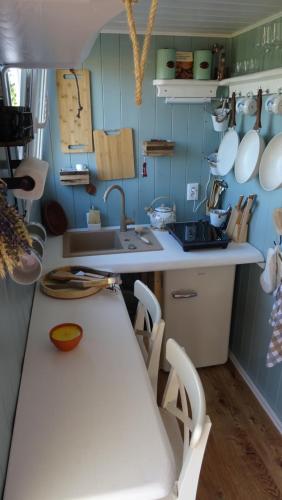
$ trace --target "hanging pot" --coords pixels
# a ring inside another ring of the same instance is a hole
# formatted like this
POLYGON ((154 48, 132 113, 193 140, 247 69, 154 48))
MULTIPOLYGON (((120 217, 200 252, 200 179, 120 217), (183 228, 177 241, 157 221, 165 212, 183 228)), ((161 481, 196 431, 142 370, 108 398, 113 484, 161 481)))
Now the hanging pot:
POLYGON ((223 138, 219 147, 217 158, 217 167, 218 175, 225 176, 230 172, 234 165, 239 145, 239 137, 235 127, 236 127, 235 110, 236 106, 236 102, 235 91, 232 95, 231 106, 231 111, 230 115, 229 128, 223 138))
POLYGON ((273 137, 265 149, 262 155, 260 164, 259 169, 259 177, 260 183, 263 189, 267 191, 271 191, 277 189, 282 186, 282 157, 281 153, 282 149, 282 132, 273 137))
POLYGON ((261 88, 258 92, 257 101, 257 109, 255 125, 252 130, 248 131, 246 135, 243 138, 239 146, 234 169, 235 173, 235 177, 238 183, 244 183, 257 176, 259 169, 260 162, 262 154, 265 148, 265 143, 263 138, 260 134, 261 126, 262 93, 261 88))

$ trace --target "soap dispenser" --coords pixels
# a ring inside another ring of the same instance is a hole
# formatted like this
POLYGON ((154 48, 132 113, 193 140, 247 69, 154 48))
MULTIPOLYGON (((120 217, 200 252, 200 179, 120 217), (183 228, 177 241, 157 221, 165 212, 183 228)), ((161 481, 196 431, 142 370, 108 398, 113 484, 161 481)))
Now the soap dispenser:
POLYGON ((87 225, 89 230, 97 230, 101 229, 101 222, 100 215, 100 211, 94 208, 94 206, 91 206, 89 212, 85 215, 87 215, 87 225))

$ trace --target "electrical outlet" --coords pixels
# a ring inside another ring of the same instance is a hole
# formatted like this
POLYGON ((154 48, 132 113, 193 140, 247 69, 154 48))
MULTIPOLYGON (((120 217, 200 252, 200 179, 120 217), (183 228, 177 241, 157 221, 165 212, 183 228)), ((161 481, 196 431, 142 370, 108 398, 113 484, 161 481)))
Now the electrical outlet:
POLYGON ((194 200, 198 200, 199 188, 199 184, 197 183, 189 183, 191 184, 187 184, 187 201, 194 200))

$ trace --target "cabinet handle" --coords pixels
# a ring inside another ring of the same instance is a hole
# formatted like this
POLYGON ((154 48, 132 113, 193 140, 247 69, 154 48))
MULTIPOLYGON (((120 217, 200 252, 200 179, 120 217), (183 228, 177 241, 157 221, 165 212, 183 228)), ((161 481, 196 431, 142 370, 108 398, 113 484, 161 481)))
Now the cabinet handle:
POLYGON ((198 296, 198 294, 196 291, 192 290, 178 290, 180 291, 175 291, 171 293, 172 297, 175 299, 188 299, 193 298, 198 296))

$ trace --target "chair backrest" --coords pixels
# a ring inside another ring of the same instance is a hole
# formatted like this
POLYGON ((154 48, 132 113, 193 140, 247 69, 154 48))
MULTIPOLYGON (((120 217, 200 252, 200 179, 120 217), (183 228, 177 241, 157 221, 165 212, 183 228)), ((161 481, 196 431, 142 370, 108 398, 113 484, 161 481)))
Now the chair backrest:
POLYGON ((157 396, 157 389, 159 366, 161 349, 165 323, 161 318, 161 309, 158 300, 150 289, 141 281, 137 280, 134 285, 134 296, 138 299, 138 303, 134 327, 140 347, 142 353, 144 358, 155 396, 157 396))
POLYGON ((198 482, 202 462, 211 426, 210 420, 206 413, 205 395, 201 381, 196 369, 184 349, 177 344, 173 339, 168 339, 166 347, 166 357, 171 366, 170 372, 162 403, 162 407, 183 423, 184 429, 183 461, 181 471, 177 483, 177 498, 180 500, 194 500, 196 497, 198 482), (189 415, 187 396, 191 410, 191 415, 189 415), (181 408, 178 407, 178 400, 180 394, 180 400, 181 408))

